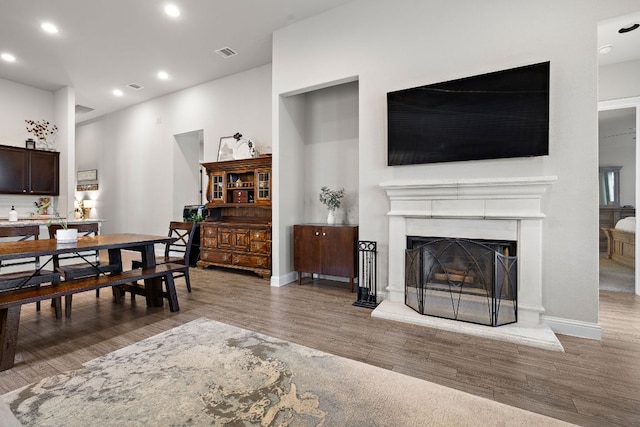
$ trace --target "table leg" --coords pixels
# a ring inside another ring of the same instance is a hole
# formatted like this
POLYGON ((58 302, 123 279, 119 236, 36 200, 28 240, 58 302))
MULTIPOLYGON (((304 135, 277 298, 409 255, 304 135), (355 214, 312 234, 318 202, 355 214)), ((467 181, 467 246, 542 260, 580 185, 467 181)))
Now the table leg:
POLYGON ((9 308, 0 310, 0 371, 4 371, 13 367, 15 357, 18 335, 18 330, 21 306, 20 304, 9 308))
MULTIPOLYGON (((117 265, 116 270, 111 274, 120 274, 123 270, 121 249, 109 249, 108 251, 109 265, 117 265)), ((123 302, 123 289, 119 286, 112 287, 112 292, 115 302, 119 303, 123 302)))
MULTIPOLYGON (((162 277, 158 277, 156 278, 148 279, 144 280, 145 286, 145 291, 147 302, 147 306, 152 307, 163 307, 162 277)), ((155 257, 154 244, 149 245, 145 245, 142 250, 142 269, 155 266, 155 257)))

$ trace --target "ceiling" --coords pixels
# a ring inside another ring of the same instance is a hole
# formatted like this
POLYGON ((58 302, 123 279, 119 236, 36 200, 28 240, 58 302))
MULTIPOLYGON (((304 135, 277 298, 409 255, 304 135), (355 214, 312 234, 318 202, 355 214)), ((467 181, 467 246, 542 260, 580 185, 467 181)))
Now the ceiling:
POLYGON ((610 53, 597 55, 600 66, 640 59, 640 28, 626 33, 618 33, 619 29, 627 27, 633 24, 640 24, 640 12, 624 15, 603 21, 598 24, 598 48, 608 45, 612 47, 610 53))
POLYGON ((273 31, 349 2, 345 0, 171 0, 164 2, 153 0, 0 0, 0 53, 9 52, 17 59, 13 64, 0 60, 0 78, 50 91, 69 86, 75 88, 76 103, 94 111, 76 114, 76 122, 82 122, 151 99, 222 77, 270 63, 273 31), (170 1, 181 9, 181 15, 173 19, 164 13, 164 6, 170 1), (47 34, 39 27, 44 20, 53 23, 60 29, 58 34, 47 34), (225 59, 214 51, 227 46, 238 54, 225 59), (156 76, 161 69, 171 76, 163 81, 156 76), (144 87, 140 91, 127 87, 131 82, 144 87), (117 97, 112 94, 113 89, 122 89, 123 96, 117 97))
MULTIPOLYGON (((0 78, 51 91, 67 86, 75 88, 77 104, 94 110, 76 113, 76 122, 82 122, 154 98, 271 62, 272 32, 277 29, 347 3, 352 0, 170 0, 181 9, 182 15, 172 19, 164 13, 165 2, 147 0, 0 0, 0 53, 9 52, 17 58, 14 63, 0 62, 0 78), (53 22, 60 29, 59 34, 50 35, 41 30, 40 24, 45 21, 53 22), (226 46, 238 53, 226 59, 214 52, 226 46), (161 69, 169 73, 169 80, 161 81, 156 75, 161 69), (124 95, 116 98, 111 92, 120 88, 124 95), (140 90, 128 88, 131 83, 143 86, 140 90)), ((598 46, 609 44, 614 46, 608 55, 599 55, 600 65, 640 59, 640 29, 620 35, 618 29, 640 20, 640 13, 602 21, 598 27, 598 46)))

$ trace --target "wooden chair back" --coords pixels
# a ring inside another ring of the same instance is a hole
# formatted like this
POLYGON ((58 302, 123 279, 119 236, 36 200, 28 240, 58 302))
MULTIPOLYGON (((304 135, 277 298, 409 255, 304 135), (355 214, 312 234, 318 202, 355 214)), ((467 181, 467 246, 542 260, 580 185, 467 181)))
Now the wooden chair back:
MULTIPOLYGON (((99 234, 99 225, 96 221, 91 223, 68 224, 67 228, 72 229, 78 229, 78 236, 94 236, 99 234)), ((49 231, 49 238, 55 238, 56 231, 64 228, 59 224, 52 224, 48 227, 49 231)))
MULTIPOLYGON (((35 240, 39 240, 40 229, 39 225, 22 225, 18 226, 0 226, 0 242, 5 241, 22 241, 31 239, 35 240)), ((40 265, 40 260, 38 256, 33 258, 16 260, 14 261, 0 261, 0 268, 5 267, 30 264, 34 264, 37 269, 40 265)))
MULTIPOLYGON (((97 236, 99 233, 99 223, 95 222, 90 223, 82 223, 68 224, 67 229, 78 229, 78 237, 85 236, 97 236)), ((59 260, 64 259, 81 258, 78 254, 69 254, 67 255, 54 256, 54 266, 56 269, 60 267, 59 260)), ((48 227, 50 239, 54 239, 57 231, 64 228, 61 224, 51 224, 48 227)), ((83 256, 88 255, 92 256, 95 255, 96 262, 99 263, 99 251, 92 252, 86 253, 79 253, 83 256)))
POLYGON ((197 223, 193 222, 188 222, 170 221, 168 236, 177 238, 174 242, 170 243, 165 246, 165 257, 182 257, 185 261, 186 265, 188 265, 191 248, 197 223))

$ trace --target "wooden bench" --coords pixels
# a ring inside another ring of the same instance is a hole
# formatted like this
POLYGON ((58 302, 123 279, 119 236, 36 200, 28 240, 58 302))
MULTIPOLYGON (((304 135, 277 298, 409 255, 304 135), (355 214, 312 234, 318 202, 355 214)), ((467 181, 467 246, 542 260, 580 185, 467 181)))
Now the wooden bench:
MULTIPOLYGON (((126 271, 116 274, 82 278, 45 286, 16 289, 0 292, 0 371, 13 367, 17 341, 19 319, 21 306, 26 304, 107 287, 120 286, 141 280, 152 279, 162 277, 166 285, 166 290, 170 311, 175 312, 180 311, 173 276, 174 272, 184 269, 183 265, 169 263, 143 269, 137 269, 126 271)), ((149 291, 146 298, 150 298, 149 291)))

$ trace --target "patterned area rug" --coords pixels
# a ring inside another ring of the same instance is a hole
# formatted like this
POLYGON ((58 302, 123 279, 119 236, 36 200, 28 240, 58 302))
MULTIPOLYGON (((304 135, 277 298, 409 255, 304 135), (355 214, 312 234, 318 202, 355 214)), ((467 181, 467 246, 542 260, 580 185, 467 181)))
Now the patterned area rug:
POLYGON ((49 378, 2 396, 23 425, 52 426, 196 426, 200 425, 267 426, 370 426, 503 425, 516 426, 567 425, 560 421, 417 379, 206 319, 201 318, 86 363, 84 368, 49 378))

